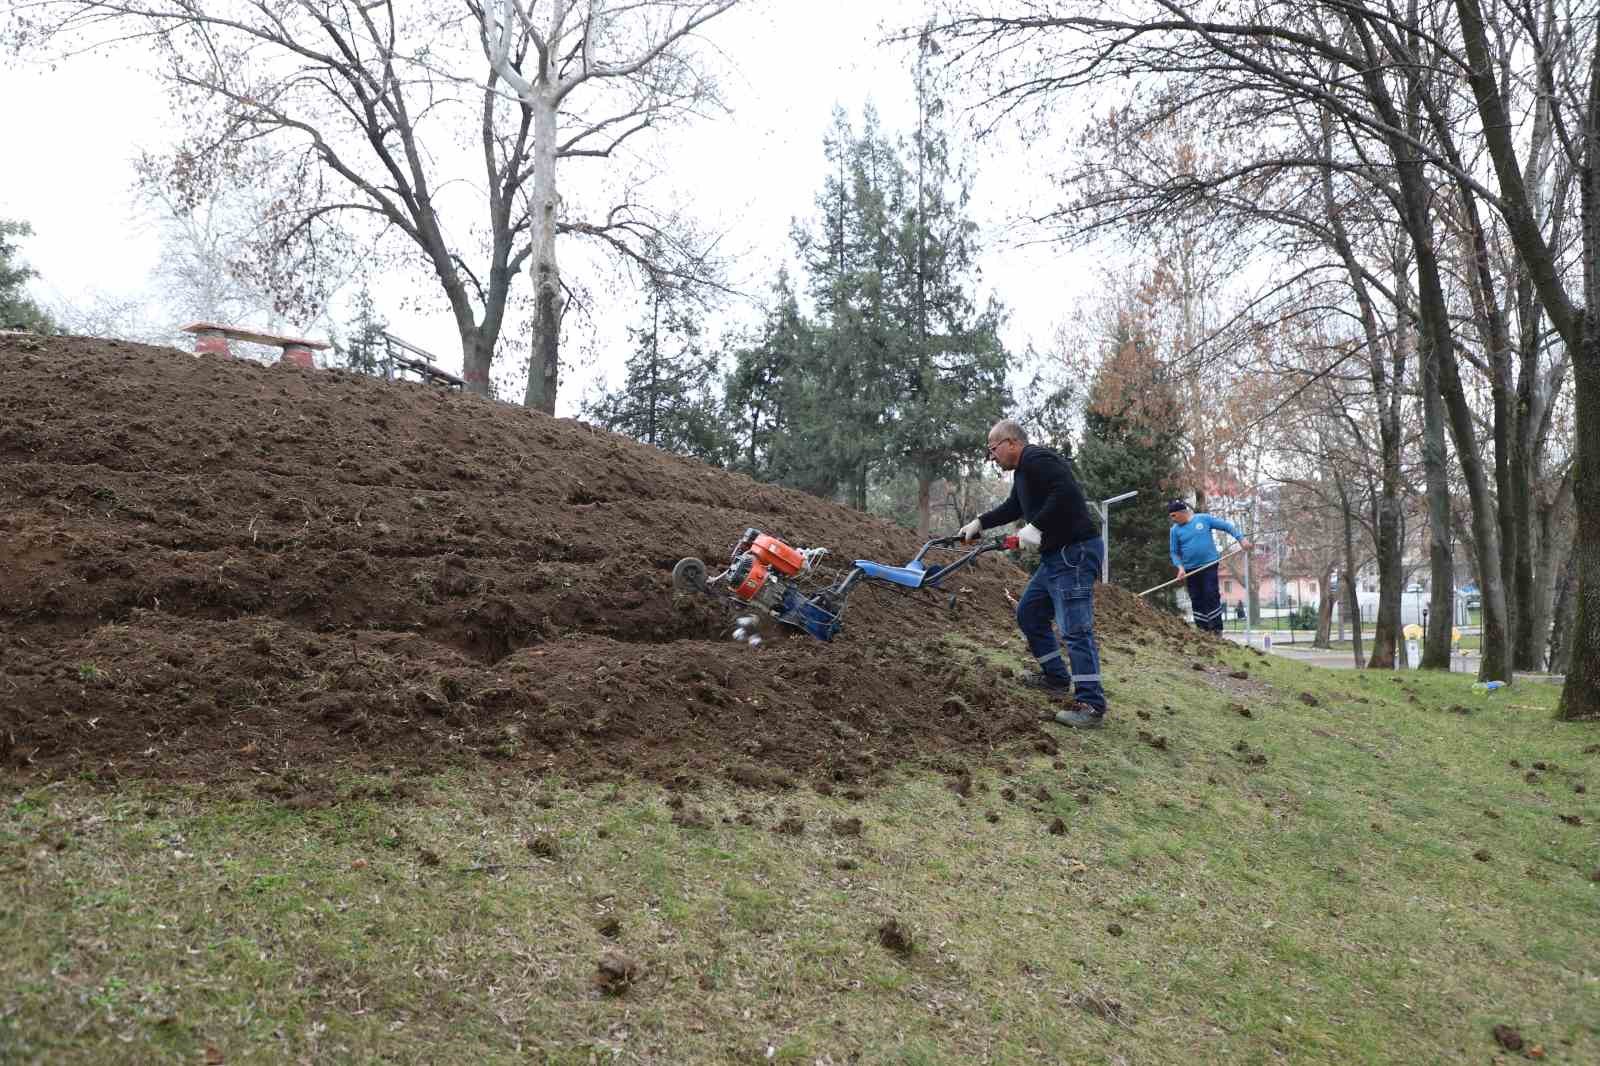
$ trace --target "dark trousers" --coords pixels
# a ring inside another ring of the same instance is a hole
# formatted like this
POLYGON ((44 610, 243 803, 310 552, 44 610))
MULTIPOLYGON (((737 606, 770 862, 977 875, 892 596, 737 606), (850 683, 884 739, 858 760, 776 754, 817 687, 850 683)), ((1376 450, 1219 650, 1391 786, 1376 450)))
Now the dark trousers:
POLYGON ((1040 563, 1017 603, 1016 621, 1043 673, 1064 682, 1070 679, 1076 700, 1103 711, 1107 701, 1102 687, 1098 649, 1093 627, 1093 586, 1099 577, 1105 544, 1097 537, 1042 554, 1040 563), (1062 663, 1064 641, 1067 664, 1062 663))
POLYGON ((1220 601, 1218 567, 1214 565, 1207 569, 1187 576, 1186 581, 1195 626, 1201 630, 1219 633, 1223 631, 1222 606, 1220 601))

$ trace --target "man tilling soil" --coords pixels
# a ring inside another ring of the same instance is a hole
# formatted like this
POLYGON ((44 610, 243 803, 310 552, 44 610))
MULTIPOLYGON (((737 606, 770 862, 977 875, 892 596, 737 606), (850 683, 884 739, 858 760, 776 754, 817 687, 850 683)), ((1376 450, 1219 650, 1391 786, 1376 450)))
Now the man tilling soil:
POLYGON ((1023 683, 1053 695, 1075 697, 1070 706, 1047 715, 1048 720, 1078 728, 1100 728, 1108 705, 1101 683, 1099 653, 1094 633, 1093 588, 1101 570, 1105 547, 1084 496, 1064 458, 1052 450, 1028 443, 1024 428, 1014 420, 1002 420, 988 432, 987 455, 1002 469, 1013 473, 1012 490, 1006 502, 966 524, 959 532, 963 540, 974 540, 982 530, 1021 519, 1026 522, 1017 535, 1022 546, 1039 550, 1040 562, 1017 604, 1016 620, 1041 670, 1023 683), (1063 662, 1063 640, 1070 671, 1063 662))

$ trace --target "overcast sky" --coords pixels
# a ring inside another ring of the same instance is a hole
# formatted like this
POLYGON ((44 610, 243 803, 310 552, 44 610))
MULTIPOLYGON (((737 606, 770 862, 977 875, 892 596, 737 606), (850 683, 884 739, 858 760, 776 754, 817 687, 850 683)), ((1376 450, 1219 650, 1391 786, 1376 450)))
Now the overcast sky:
MULTIPOLYGON (((922 3, 844 0, 758 0, 713 22, 706 34, 731 63, 719 78, 732 114, 677 133, 666 147, 667 180, 710 229, 727 232, 723 246, 745 252, 737 280, 761 291, 791 250, 790 219, 809 214, 823 176, 822 139, 837 104, 858 116, 865 101, 873 101, 889 131, 907 131, 912 125, 911 80, 907 50, 882 43, 888 29, 918 22, 922 3)), ((7 100, 4 143, 22 151, 0 173, 0 217, 27 220, 36 231, 23 245, 23 258, 40 273, 32 292, 47 305, 112 305, 151 297, 150 275, 161 253, 155 229, 133 217, 131 160, 141 148, 159 149, 171 136, 162 89, 118 57, 89 57, 57 66, 0 68, 0 99, 7 100)), ((984 285, 996 289, 1012 312, 1006 340, 1017 351, 1030 340, 1044 343, 1055 324, 1091 286, 1084 258, 1022 242, 1023 233, 1002 233, 1003 224, 1051 195, 1044 179, 1049 161, 1024 152, 988 147, 978 165, 973 210, 985 234, 984 285)), ((619 381, 625 350, 618 338, 637 310, 614 299, 601 306, 602 331, 581 365, 566 371, 558 414, 572 414, 587 387, 597 380, 619 381)), ((443 365, 459 369, 459 342, 449 314, 401 312, 398 293, 378 291, 393 331, 438 354, 443 365)))

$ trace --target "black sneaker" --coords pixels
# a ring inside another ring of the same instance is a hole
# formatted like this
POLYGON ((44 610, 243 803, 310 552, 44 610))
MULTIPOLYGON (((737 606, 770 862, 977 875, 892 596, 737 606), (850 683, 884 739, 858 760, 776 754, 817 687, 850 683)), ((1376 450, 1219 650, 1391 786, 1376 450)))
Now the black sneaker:
POLYGON ((1069 679, 1056 677, 1042 673, 1037 675, 1030 675, 1022 679, 1020 683, 1024 687, 1053 694, 1070 693, 1073 687, 1069 679))
POLYGON ((1102 727, 1105 714, 1104 710, 1078 701, 1072 706, 1055 714, 1052 719, 1059 724, 1076 728, 1097 729, 1102 727))

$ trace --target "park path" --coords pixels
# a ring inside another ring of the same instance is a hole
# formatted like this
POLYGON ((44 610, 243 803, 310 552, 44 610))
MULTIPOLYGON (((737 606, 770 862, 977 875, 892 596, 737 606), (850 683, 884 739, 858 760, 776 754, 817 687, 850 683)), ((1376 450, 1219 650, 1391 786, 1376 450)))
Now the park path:
MULTIPOLYGON (((1306 643, 1286 644, 1273 640, 1270 650, 1273 654, 1311 665, 1335 669, 1354 669, 1352 651, 1313 649, 1306 643)), ((1477 673, 1479 662, 1477 655, 1468 653, 1452 656, 1451 672, 1477 673)), ((1256 632, 1247 641, 1245 633, 1225 633, 1226 638, 1238 644, 1260 648, 1264 634, 1256 632)), ((1562 683, 1564 676, 1559 674, 1518 672, 1516 679, 1562 683)))

